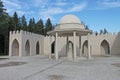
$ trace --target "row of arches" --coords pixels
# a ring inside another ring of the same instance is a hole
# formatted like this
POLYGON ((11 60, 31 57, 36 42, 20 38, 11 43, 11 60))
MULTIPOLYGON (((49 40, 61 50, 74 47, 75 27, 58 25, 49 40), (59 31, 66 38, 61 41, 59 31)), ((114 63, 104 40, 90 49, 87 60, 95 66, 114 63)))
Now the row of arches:
MULTIPOLYGON (((103 40, 100 45, 101 53, 102 54, 110 54, 110 47, 109 43, 105 40, 103 40)), ((82 48, 82 52, 84 56, 87 56, 88 50, 88 41, 87 40, 83 43, 82 48)), ((51 45, 51 52, 52 54, 55 53, 55 40, 51 45)), ((69 40, 67 44, 71 43, 72 44, 74 44, 70 41, 69 40)), ((72 46, 73 46, 74 45, 72 45, 72 46)))
MULTIPOLYGON (((100 45, 100 48, 101 54, 110 54, 110 46, 107 40, 103 40, 100 45)), ((82 49, 82 53, 86 56, 88 52, 88 41, 86 40, 83 44, 82 49)))
MULTIPOLYGON (((19 43, 17 39, 15 39, 12 43, 12 56, 19 56, 19 43)), ((26 56, 30 56, 30 43, 28 39, 25 44, 25 54, 26 56)), ((40 48, 39 43, 37 40, 36 47, 36 54, 38 55, 40 51, 39 50, 39 46, 40 48)))

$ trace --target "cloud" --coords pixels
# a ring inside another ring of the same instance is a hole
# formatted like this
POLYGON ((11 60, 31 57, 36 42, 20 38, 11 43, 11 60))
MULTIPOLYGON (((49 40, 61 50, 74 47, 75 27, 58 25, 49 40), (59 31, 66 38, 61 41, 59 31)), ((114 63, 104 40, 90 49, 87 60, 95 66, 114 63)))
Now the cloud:
POLYGON ((68 4, 65 2, 57 1, 59 2, 55 2, 54 5, 59 6, 66 6, 68 4))
POLYGON ((48 18, 50 18, 54 20, 54 16, 58 15, 59 14, 69 13, 74 12, 79 12, 85 9, 87 5, 87 3, 85 2, 80 1, 76 1, 70 0, 69 2, 66 0, 54 0, 54 3, 53 0, 43 0, 45 1, 41 0, 25 0, 24 2, 20 0, 4 0, 5 8, 6 8, 8 13, 11 15, 14 15, 12 14, 16 11, 18 13, 18 17, 19 16, 25 15, 30 17, 30 14, 32 18, 33 16, 36 17, 38 16, 45 20, 48 18))
POLYGON ((116 8, 120 7, 120 0, 100 0, 102 1, 98 0, 97 2, 96 0, 97 6, 95 9, 96 10, 102 10, 107 9, 116 8))
MULTIPOLYGON (((50 9, 49 7, 41 10, 39 11, 40 15, 40 17, 41 15, 44 20, 48 18, 50 18, 54 19, 54 17, 52 16, 65 13, 78 12, 82 11, 83 10, 87 7, 87 3, 85 2, 81 3, 76 5, 77 4, 73 4, 71 8, 71 3, 68 8, 67 5, 68 7, 67 3, 62 3, 65 5, 62 5, 58 6, 59 4, 55 4, 58 5, 56 7, 54 6, 50 6, 50 9), (64 6, 66 7, 63 7, 64 6)), ((58 2, 57 1, 57 3, 58 3, 58 2)))
POLYGON ((73 7, 68 10, 68 12, 79 12, 83 10, 87 7, 87 3, 86 2, 76 5, 73 6, 73 7))
POLYGON ((113 8, 120 7, 120 1, 111 1, 113 2, 105 1, 107 2, 103 2, 102 5, 105 7, 109 8, 113 8))

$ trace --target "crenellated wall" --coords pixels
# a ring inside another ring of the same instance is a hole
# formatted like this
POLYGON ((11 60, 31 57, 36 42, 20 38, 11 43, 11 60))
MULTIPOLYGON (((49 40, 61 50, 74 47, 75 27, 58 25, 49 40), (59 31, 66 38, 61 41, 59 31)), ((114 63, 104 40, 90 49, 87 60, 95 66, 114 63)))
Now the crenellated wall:
MULTIPOLYGON (((45 36, 29 32, 25 31, 21 31, 23 30, 19 31, 10 31, 9 46, 9 56, 13 56, 15 55, 11 55, 15 52, 17 52, 17 51, 12 52, 13 49, 19 48, 19 52, 18 50, 19 56, 27 56, 29 52, 30 57, 31 56, 36 55, 36 46, 38 41, 39 45, 39 54, 49 55, 51 52, 52 43, 54 43, 55 39, 55 37, 53 36, 45 36), (30 49, 26 47, 28 47, 29 45, 30 49), (18 41, 16 42, 14 43, 14 41, 18 41), (13 42, 14 44, 15 46, 13 46, 13 42), (18 45, 20 46, 17 46, 18 45)), ((120 54, 120 33, 118 34, 99 34, 97 35, 93 34, 89 35, 90 40, 91 52, 92 55, 103 55, 103 53, 101 51, 101 46, 103 41, 105 41, 109 44, 110 54, 120 54)), ((66 56, 67 54, 67 37, 59 36, 58 37, 58 52, 59 56, 66 56)), ((77 36, 76 39, 76 44, 77 56, 81 55, 80 54, 80 43, 79 36, 77 36)), ((83 49, 83 45, 87 39, 87 35, 85 36, 81 36, 81 43, 83 49)), ((73 38, 74 37, 70 36, 68 37, 68 41, 71 41, 73 44, 73 38)), ((18 53, 14 53, 16 54, 18 53)))
POLYGON ((9 50, 9 56, 12 56, 12 42, 13 44, 14 40, 17 40, 19 45, 19 56, 26 56, 26 49, 28 48, 24 47, 27 45, 26 42, 28 42, 28 44, 28 45, 30 48, 30 49, 29 55, 33 56, 31 55, 36 55, 36 45, 38 41, 39 45, 39 54, 43 54, 43 49, 44 43, 43 45, 44 41, 44 36, 36 34, 29 32, 24 31, 20 30, 22 31, 15 31, 17 32, 13 31, 14 32, 10 31, 9 45, 10 43, 9 48, 10 52, 9 50))
MULTIPOLYGON (((91 34, 90 36, 90 40, 91 50, 91 54, 94 55, 102 55, 101 50, 101 44, 103 40, 104 42, 104 40, 108 42, 110 51, 110 54, 120 54, 120 41, 119 43, 120 39, 119 37, 120 35, 116 34, 110 34, 112 33, 108 34, 97 34, 99 35, 91 34)), ((87 36, 82 36, 81 40, 82 38, 81 42, 82 40, 81 44, 82 42, 82 46, 87 39, 87 36)))

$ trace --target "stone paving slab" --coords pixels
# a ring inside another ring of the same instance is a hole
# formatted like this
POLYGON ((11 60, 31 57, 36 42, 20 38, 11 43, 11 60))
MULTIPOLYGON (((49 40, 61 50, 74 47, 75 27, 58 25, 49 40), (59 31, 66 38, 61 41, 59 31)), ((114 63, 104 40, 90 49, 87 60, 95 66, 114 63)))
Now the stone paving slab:
POLYGON ((83 59, 77 60, 76 62, 70 61, 66 61, 66 59, 61 59, 58 61, 53 60, 48 58, 44 56, 34 56, 30 57, 9 57, 9 59, 4 60, 0 60, 0 64, 4 64, 13 61, 25 62, 27 63, 22 65, 16 66, 0 67, 0 80, 119 80, 120 78, 120 68, 119 66, 115 66, 120 64, 120 57, 113 56, 107 57, 98 57, 91 60, 83 59))

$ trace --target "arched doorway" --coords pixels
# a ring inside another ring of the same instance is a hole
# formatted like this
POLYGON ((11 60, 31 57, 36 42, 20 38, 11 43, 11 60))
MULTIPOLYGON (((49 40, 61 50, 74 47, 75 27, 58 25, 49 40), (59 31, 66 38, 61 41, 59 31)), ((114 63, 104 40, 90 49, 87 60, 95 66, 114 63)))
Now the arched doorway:
POLYGON ((29 40, 27 40, 25 46, 25 48, 26 56, 30 56, 30 44, 29 40))
POLYGON ((109 43, 105 40, 104 39, 101 43, 101 54, 110 54, 109 43))
POLYGON ((4 54, 4 50, 5 46, 4 48, 5 44, 4 46, 5 42, 4 43, 5 39, 3 35, 0 35, 0 55, 4 54))
POLYGON ((72 41, 68 41, 67 46, 67 56, 69 60, 73 60, 74 56, 73 51, 73 45, 72 41))
POLYGON ((55 40, 51 45, 51 53, 54 54, 55 52, 55 40))
POLYGON ((37 42, 36 45, 36 53, 38 56, 39 52, 39 42, 37 42))
POLYGON ((83 44, 82 48, 83 47, 82 49, 84 50, 82 50, 83 56, 87 56, 88 52, 88 41, 86 40, 83 44))
POLYGON ((17 40, 15 39, 12 44, 12 56, 19 56, 19 44, 17 40))

